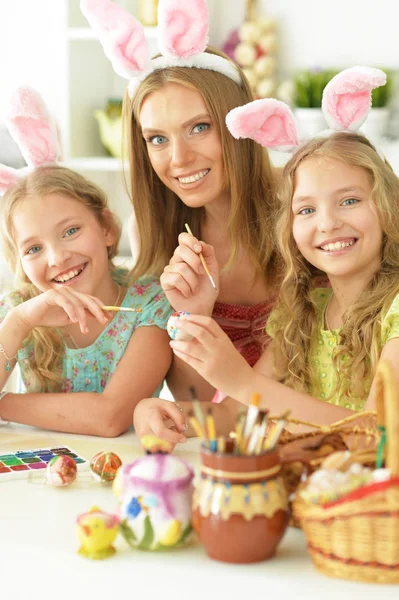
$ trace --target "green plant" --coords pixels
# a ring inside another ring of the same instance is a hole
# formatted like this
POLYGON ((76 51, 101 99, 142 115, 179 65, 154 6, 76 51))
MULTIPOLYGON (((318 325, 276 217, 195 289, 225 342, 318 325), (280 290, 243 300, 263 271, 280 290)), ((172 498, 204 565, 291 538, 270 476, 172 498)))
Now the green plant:
POLYGON ((391 70, 385 68, 379 67, 387 74, 387 80, 385 85, 375 89, 372 92, 372 107, 375 108, 385 107, 388 103, 392 95, 393 81, 393 74, 391 70))
POLYGON ((324 70, 308 69, 310 70, 299 71, 294 77, 294 94, 293 101, 295 106, 299 108, 320 108, 321 106, 322 95, 324 88, 331 79, 339 71, 335 70, 324 70))
MULTIPOLYGON (((294 105, 298 108, 321 108, 322 95, 324 88, 331 79, 335 75, 340 71, 336 69, 323 70, 313 69, 301 71, 295 74, 293 79, 294 85, 294 92, 293 99, 294 105)), ((383 69, 387 76, 387 84, 372 91, 372 107, 383 107, 387 105, 392 93, 392 72, 388 69, 383 69)))

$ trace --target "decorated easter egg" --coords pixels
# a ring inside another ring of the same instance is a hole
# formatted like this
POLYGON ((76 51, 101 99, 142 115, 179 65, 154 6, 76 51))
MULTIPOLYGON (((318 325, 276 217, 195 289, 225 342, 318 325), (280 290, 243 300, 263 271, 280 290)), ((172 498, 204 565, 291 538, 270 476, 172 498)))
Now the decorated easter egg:
POLYGON ((255 61, 254 65, 254 69, 258 76, 267 77, 273 74, 276 69, 277 63, 275 58, 271 56, 262 56, 255 61))
POLYGON ((266 78, 259 81, 256 86, 256 91, 258 96, 262 98, 267 97, 272 97, 275 91, 275 83, 274 79, 270 78, 266 78))
POLYGON ((273 33, 269 33, 264 35, 259 39, 258 43, 261 49, 266 52, 271 53, 275 53, 277 48, 277 38, 275 34, 273 33))
POLYGON ((46 481, 50 484, 56 486, 66 486, 74 482, 77 476, 77 466, 72 457, 65 455, 59 455, 53 457, 48 463, 46 471, 46 481))
POLYGON ((260 37, 262 32, 261 28, 254 22, 248 21, 242 24, 239 30, 239 36, 241 41, 243 42, 256 43, 260 37))
POLYGON ((238 63, 242 66, 247 67, 252 66, 257 57, 257 53, 255 47, 245 42, 240 42, 235 49, 235 58, 238 63))
POLYGON ((190 341, 193 337, 179 328, 179 320, 182 316, 191 314, 185 311, 179 311, 181 312, 176 312, 171 315, 168 320, 167 325, 167 330, 169 335, 172 340, 186 341, 190 341))
POLYGON ((258 77, 256 73, 253 68, 243 68, 244 75, 245 75, 251 87, 251 88, 255 88, 257 84, 258 80, 258 77))
POLYGON ((112 482, 115 478, 117 471, 122 464, 122 462, 118 455, 112 452, 105 452, 103 451, 96 454, 91 460, 90 465, 90 469, 94 478, 99 481, 107 483, 112 482))

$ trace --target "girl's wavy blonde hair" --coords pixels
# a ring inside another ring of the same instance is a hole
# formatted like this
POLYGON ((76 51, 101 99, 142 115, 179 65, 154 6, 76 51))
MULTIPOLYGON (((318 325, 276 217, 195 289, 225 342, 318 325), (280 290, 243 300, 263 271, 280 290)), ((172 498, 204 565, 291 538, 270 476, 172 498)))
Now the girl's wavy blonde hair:
MULTIPOLYGON (((207 69, 170 67, 150 73, 136 90, 132 101, 126 92, 123 111, 124 136, 129 160, 131 197, 140 235, 140 250, 134 270, 134 277, 149 273, 159 276, 171 258, 178 242, 178 235, 185 230, 184 223, 189 223, 194 235, 200 237, 201 224, 204 214, 204 208, 191 208, 186 206, 179 197, 163 184, 153 170, 142 134, 139 119, 141 108, 148 95, 171 83, 180 85, 198 91, 204 99, 222 145, 225 174, 225 187, 231 192, 231 208, 228 222, 226 226, 230 245, 230 255, 227 267, 231 265, 240 249, 250 256, 258 273, 266 280, 274 280, 276 264, 273 217, 275 210, 275 188, 269 159, 263 149, 251 140, 235 140, 228 131, 225 124, 226 115, 232 109, 253 100, 247 80, 241 70, 242 86, 221 74, 207 69)), ((214 49, 208 48, 207 52, 227 57, 214 49)))
MULTIPOLYGON (((9 295, 10 305, 14 306, 38 295, 42 292, 28 281, 22 267, 17 246, 14 240, 13 216, 15 208, 23 202, 50 194, 56 194, 77 200, 93 213, 100 225, 113 234, 115 243, 108 248, 109 267, 112 276, 117 279, 117 269, 111 260, 117 255, 121 229, 119 222, 109 210, 106 196, 103 191, 80 175, 66 168, 57 166, 38 167, 17 183, 2 198, 0 213, 0 224, 4 255, 11 270, 17 277, 16 290, 9 295)), ((32 345, 33 349, 28 364, 29 392, 54 392, 62 390, 62 358, 65 346, 62 335, 57 329, 38 327, 31 330, 29 337, 25 340, 24 345, 32 345)))
POLYGON ((364 169, 369 177, 371 185, 370 203, 374 208, 383 232, 383 239, 381 251, 381 266, 355 303, 345 312, 339 345, 333 356, 334 367, 339 375, 337 388, 333 392, 346 399, 357 397, 367 397, 370 378, 374 375, 381 350, 380 336, 382 319, 399 290, 399 181, 388 162, 383 160, 369 141, 363 135, 341 132, 328 137, 313 139, 300 148, 285 166, 280 193, 281 204, 276 229, 279 246, 285 268, 278 305, 280 322, 285 325, 276 333, 275 354, 276 375, 279 379, 294 389, 310 393, 312 374, 308 360, 311 341, 317 335, 316 308, 311 292, 313 279, 317 271, 299 252, 293 236, 293 224, 292 201, 295 185, 295 175, 298 168, 304 161, 312 157, 325 157, 364 169))

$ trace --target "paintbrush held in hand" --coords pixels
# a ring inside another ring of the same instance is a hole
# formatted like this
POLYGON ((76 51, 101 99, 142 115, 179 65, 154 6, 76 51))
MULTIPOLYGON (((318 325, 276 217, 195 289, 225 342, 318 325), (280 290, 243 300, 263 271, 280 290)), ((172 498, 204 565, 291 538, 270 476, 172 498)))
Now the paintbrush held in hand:
POLYGON ((141 313, 143 309, 139 308, 134 308, 118 306, 101 306, 101 309, 105 311, 113 312, 117 312, 121 311, 122 312, 126 312, 141 313))
MULTIPOLYGON (((200 251, 199 255, 202 265, 211 283, 215 290, 217 290, 217 288, 213 278, 211 274, 204 258, 201 252, 200 251)), ((188 224, 186 223, 185 222, 185 227, 188 233, 193 236, 193 234, 188 224)))

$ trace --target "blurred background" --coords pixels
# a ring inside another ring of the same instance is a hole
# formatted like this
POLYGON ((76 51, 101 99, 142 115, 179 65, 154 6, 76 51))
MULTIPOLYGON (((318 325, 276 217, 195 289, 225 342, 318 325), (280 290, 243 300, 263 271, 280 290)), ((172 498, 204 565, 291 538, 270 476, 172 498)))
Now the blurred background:
MULTIPOLYGON (((274 0, 208 0, 211 24, 210 40, 213 45, 224 50, 243 67, 257 97, 276 96, 290 104, 296 112, 303 135, 309 135, 326 128, 320 112, 320 103, 323 87, 335 72, 353 65, 376 66, 386 70, 389 84, 373 93, 373 111, 363 131, 382 148, 399 175, 399 44, 398 39, 399 3, 395 0, 274 0)), ((79 0, 0 0, 0 162, 16 167, 23 166, 23 161, 3 125, 10 94, 20 84, 31 84, 42 94, 48 106, 56 115, 62 134, 65 162, 102 186, 109 195, 111 206, 120 217, 125 227, 120 254, 128 256, 130 252, 125 225, 132 208, 125 188, 121 148, 120 108, 126 81, 115 74, 99 43, 79 9, 79 0)), ((128 9, 144 23, 152 52, 157 52, 156 29, 156 0, 120 0, 119 4, 128 9)), ((278 165, 286 159, 274 152, 271 159, 278 165)))

